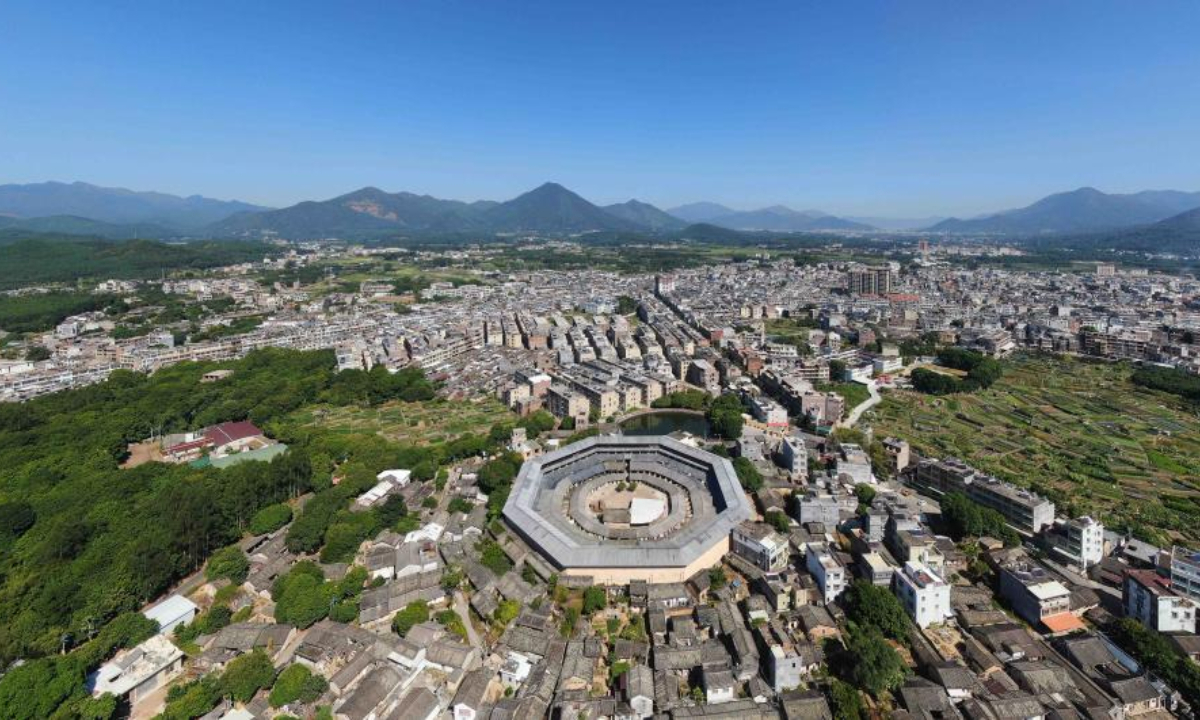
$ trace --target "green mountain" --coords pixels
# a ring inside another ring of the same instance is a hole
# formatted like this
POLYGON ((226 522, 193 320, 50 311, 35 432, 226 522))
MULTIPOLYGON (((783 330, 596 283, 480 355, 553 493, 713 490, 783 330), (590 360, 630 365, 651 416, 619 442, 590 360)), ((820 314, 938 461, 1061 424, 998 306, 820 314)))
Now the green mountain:
POLYGON ((306 201, 284 209, 253 213, 242 213, 210 226, 205 231, 212 236, 232 236, 272 232, 290 238, 310 238, 432 231, 453 232, 480 228, 477 216, 494 205, 490 203, 466 203, 403 192, 391 194, 373 187, 368 187, 325 201, 306 201))
POLYGON ((0 217, 0 229, 23 230, 28 232, 93 236, 111 239, 148 238, 165 238, 179 235, 179 231, 169 229, 160 225, 148 223, 135 223, 123 224, 109 223, 72 215, 57 215, 33 218, 0 217))
POLYGON ((640 224, 611 214, 557 183, 547 182, 541 186, 486 211, 482 217, 488 228, 498 232, 565 232, 612 231, 644 229, 640 224))
POLYGON ((169 244, 151 240, 112 241, 107 239, 72 235, 42 234, 10 229, 0 231, 0 290, 41 283, 72 282, 82 278, 101 279, 113 278, 126 279, 157 278, 164 272, 182 269, 201 269, 257 260, 279 253, 279 248, 265 243, 205 241, 169 244))
POLYGON ((607 212, 560 185, 547 183, 536 189, 503 203, 484 201, 469 203, 407 193, 389 193, 369 187, 326 201, 301 203, 291 207, 272 211, 240 214, 208 227, 205 232, 212 237, 274 233, 291 238, 358 237, 399 233, 464 233, 627 231, 650 229, 645 225, 607 212))

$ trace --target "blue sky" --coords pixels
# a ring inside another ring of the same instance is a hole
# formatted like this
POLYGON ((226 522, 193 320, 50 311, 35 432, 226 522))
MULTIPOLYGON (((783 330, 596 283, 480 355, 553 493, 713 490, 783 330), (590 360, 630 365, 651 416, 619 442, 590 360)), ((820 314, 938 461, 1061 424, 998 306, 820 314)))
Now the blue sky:
POLYGON ((547 180, 559 181, 598 203, 638 198, 664 206, 710 199, 738 207, 779 203, 846 214, 969 214, 1021 205, 1051 192, 1088 185, 1115 192, 1154 188, 1200 189, 1200 2, 1182 1, 830 2, 532 2, 429 0, 378 2, 60 2, 5 0, 0 10, 0 182, 72 180, 285 205, 299 200, 327 198, 366 185, 465 199, 505 199, 547 180))

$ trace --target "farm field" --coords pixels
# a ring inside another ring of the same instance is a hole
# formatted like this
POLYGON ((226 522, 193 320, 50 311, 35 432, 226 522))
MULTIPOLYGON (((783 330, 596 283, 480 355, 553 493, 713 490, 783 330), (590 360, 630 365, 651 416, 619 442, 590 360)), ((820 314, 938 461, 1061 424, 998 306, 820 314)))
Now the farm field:
POLYGON ((1154 542, 1200 538, 1200 415, 1177 397, 1136 386, 1129 381, 1131 366, 1045 356, 1018 356, 1005 362, 1005 375, 989 389, 971 394, 935 397, 908 391, 891 392, 862 419, 879 437, 894 436, 906 439, 919 454, 932 457, 958 456, 983 471, 1044 493, 1058 504, 1060 514, 1096 514, 1110 527, 1127 530, 1154 542))
POLYGON ((301 409, 287 417, 287 423, 303 426, 319 426, 328 432, 353 434, 376 433, 390 440, 404 444, 424 445, 448 441, 470 434, 486 434, 494 424, 513 421, 517 418, 498 399, 488 397, 472 400, 452 401, 441 398, 428 401, 407 403, 391 402, 372 408, 317 405, 301 409))

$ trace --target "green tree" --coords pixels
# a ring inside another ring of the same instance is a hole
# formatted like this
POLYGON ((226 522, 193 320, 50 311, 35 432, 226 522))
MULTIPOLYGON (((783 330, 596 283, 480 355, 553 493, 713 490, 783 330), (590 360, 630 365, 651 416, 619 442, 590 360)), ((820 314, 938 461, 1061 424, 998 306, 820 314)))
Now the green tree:
POLYGON ((269 703, 274 709, 298 701, 304 704, 308 704, 317 700, 327 690, 327 684, 324 678, 319 675, 314 674, 302 664, 297 663, 288 666, 279 675, 269 695, 269 703))
POLYGON ((505 627, 519 616, 521 606, 519 602, 509 600, 505 600, 500 602, 493 614, 494 621, 499 625, 505 627))
POLYGON ((607 594, 603 587, 594 586, 590 586, 584 590, 583 601, 583 614, 589 616, 607 607, 607 594))
POLYGON ((902 659, 881 634, 873 630, 860 631, 851 633, 847 647, 847 653, 852 660, 846 680, 855 686, 865 690, 878 699, 884 692, 897 690, 906 677, 907 669, 902 659))
POLYGON ((790 521, 786 514, 780 511, 773 510, 765 513, 765 520, 778 532, 784 534, 788 533, 791 528, 790 521))
POLYGON ((752 462, 746 458, 742 457, 738 457, 733 460, 733 465, 736 473, 743 488, 748 492, 757 492, 762 489, 764 482, 762 476, 752 462))
POLYGON ((279 503, 263 507, 252 517, 249 526, 250 532, 255 535, 264 535, 275 531, 281 528, 291 521, 293 514, 290 506, 284 503, 279 503))
POLYGON ((49 360, 52 355, 49 349, 41 345, 30 345, 26 351, 25 355, 25 359, 32 362, 39 362, 49 360))
POLYGON ((865 720, 868 716, 860 693, 856 688, 835 678, 830 681, 829 692, 834 716, 840 720, 865 720))
POLYGON ((862 628, 876 631, 885 636, 903 642, 907 642, 910 630, 909 619, 896 596, 886 588, 877 586, 868 581, 859 579, 853 582, 843 595, 843 604, 848 618, 862 628))
POLYGON ((246 703, 253 699, 258 691, 270 686, 275 678, 275 671, 270 659, 263 650, 257 649, 249 653, 238 657, 228 664, 221 678, 222 693, 238 702, 246 703))
POLYGON ((712 433, 719 437, 731 440, 740 438, 743 427, 742 404, 735 395, 722 395, 711 402, 707 413, 707 417, 712 433))
POLYGON ((401 637, 405 637, 410 630, 416 625, 428 621, 430 617, 428 604, 424 601, 418 600, 406 606, 394 616, 392 626, 394 631, 401 637))
POLYGON ((240 585, 245 581, 249 571, 249 561, 245 554, 238 546, 234 545, 222 549, 213 554, 205 568, 205 578, 210 581, 224 578, 236 585, 240 585))

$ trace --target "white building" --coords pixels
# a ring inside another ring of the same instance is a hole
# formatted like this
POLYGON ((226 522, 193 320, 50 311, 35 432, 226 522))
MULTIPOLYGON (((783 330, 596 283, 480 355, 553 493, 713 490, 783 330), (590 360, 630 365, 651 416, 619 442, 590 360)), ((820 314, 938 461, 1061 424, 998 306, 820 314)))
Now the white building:
POLYGON ((405 469, 388 469, 377 474, 377 482, 389 481, 397 488, 405 487, 411 481, 411 470, 405 469))
POLYGON ((823 544, 815 543, 809 543, 806 547, 806 567, 815 579, 822 594, 823 602, 828 603, 835 601, 846 588, 847 584, 846 570, 836 559, 823 544))
POLYGON ((161 634, 169 634, 178 626, 192 622, 198 610, 198 606, 182 596, 177 594, 171 596, 154 606, 142 612, 145 617, 158 623, 161 634))
POLYGON ((1087 515, 1061 523, 1057 523, 1046 531, 1046 537, 1052 548, 1067 559, 1070 563, 1083 570, 1099 563, 1104 558, 1104 525, 1087 515))
POLYGON ((94 698, 109 693, 119 698, 127 697, 130 705, 134 705, 179 673, 182 668, 183 652, 161 633, 132 648, 120 652, 109 662, 101 666, 88 680, 88 689, 94 698))
POLYGON ((894 357, 880 356, 874 358, 872 362, 872 369, 875 374, 885 374, 895 372, 902 370, 904 366, 902 357, 894 357))
POLYGON ((808 455, 806 446, 802 438, 787 435, 782 441, 778 450, 778 456, 781 464, 788 472, 791 479, 795 480, 807 477, 808 469, 808 455))
POLYGON ((784 570, 788 563, 788 539, 774 530, 771 526, 764 523, 747 522, 733 528, 731 532, 731 551, 750 562, 764 572, 775 573, 784 570))
POLYGON ((771 427, 787 427, 789 423, 787 411, 782 405, 765 396, 756 396, 751 398, 750 403, 752 413, 755 419, 771 427))
POLYGON ((1149 629, 1164 633, 1194 633, 1196 625, 1196 605, 1194 601, 1178 594, 1172 589, 1170 581, 1151 570, 1129 570, 1124 578, 1122 599, 1125 614, 1149 629))
POLYGON ((836 475, 841 479, 856 485, 861 484, 875 484, 875 479, 873 475, 870 457, 858 444, 845 443, 841 445, 841 454, 837 461, 836 475))
POLYGON ((950 585, 924 564, 907 561, 901 570, 893 574, 893 590, 910 616, 919 627, 926 628, 933 624, 940 623, 953 616, 950 604, 950 585))

